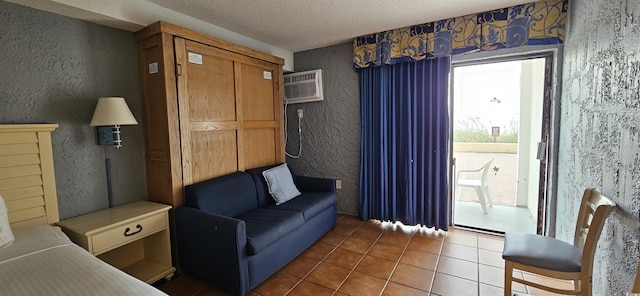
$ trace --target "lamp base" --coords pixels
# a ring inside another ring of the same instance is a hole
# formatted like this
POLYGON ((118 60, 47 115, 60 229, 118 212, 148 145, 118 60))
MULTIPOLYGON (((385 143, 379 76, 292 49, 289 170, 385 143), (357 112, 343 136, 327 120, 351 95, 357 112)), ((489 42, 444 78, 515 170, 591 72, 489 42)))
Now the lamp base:
POLYGON ((97 139, 98 145, 105 145, 112 146, 114 145, 114 141, 112 131, 112 127, 110 126, 98 126, 97 129, 97 139))
POLYGON ((121 133, 119 124, 114 126, 97 126, 97 135, 98 145, 116 146, 114 147, 117 148, 123 147, 122 146, 121 133))

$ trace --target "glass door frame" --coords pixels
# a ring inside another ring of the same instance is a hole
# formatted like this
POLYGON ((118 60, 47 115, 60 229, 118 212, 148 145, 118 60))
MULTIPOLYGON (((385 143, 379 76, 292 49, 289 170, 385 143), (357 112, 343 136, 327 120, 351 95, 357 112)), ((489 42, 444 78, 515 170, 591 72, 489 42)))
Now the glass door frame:
POLYGON ((506 54, 502 56, 488 56, 484 53, 478 53, 452 60, 451 66, 449 100, 450 128, 449 159, 450 175, 450 225, 454 227, 455 199, 455 179, 456 166, 453 149, 454 92, 453 78, 454 72, 454 67, 468 66, 540 58, 545 58, 545 65, 542 131, 541 143, 545 143, 539 149, 542 158, 540 162, 539 181, 544 186, 539 186, 538 198, 537 229, 538 234, 555 236, 555 203, 557 176, 557 164, 559 125, 559 103, 560 71, 559 60, 561 56, 561 49, 556 47, 536 51, 506 54))

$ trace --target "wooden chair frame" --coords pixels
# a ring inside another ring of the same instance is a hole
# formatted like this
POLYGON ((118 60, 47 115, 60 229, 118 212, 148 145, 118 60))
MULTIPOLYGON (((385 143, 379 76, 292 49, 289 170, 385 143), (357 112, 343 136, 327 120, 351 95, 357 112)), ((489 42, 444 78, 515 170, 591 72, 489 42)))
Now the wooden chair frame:
POLYGON ((578 248, 582 251, 581 264, 581 268, 580 272, 563 272, 544 269, 517 263, 505 259, 505 273, 504 296, 512 296, 512 282, 517 282, 529 286, 559 294, 588 296, 592 296, 592 284, 593 260, 597 245, 605 220, 616 205, 615 203, 593 188, 587 188, 584 192, 578 216, 574 238, 574 246, 578 248), (551 278, 566 280, 572 280, 574 284, 574 289, 570 290, 550 287, 526 280, 513 277, 513 270, 515 269, 551 278))

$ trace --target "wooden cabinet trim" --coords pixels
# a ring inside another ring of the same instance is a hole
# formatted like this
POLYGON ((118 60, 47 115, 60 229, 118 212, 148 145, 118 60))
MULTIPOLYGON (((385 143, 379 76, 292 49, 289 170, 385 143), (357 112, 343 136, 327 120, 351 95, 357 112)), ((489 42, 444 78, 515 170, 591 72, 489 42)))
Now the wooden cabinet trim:
POLYGON ((192 30, 180 27, 176 25, 162 21, 159 21, 135 33, 135 37, 138 42, 159 33, 167 33, 176 36, 195 41, 233 52, 243 55, 250 56, 272 63, 280 65, 284 65, 284 59, 259 51, 242 46, 214 37, 192 30))

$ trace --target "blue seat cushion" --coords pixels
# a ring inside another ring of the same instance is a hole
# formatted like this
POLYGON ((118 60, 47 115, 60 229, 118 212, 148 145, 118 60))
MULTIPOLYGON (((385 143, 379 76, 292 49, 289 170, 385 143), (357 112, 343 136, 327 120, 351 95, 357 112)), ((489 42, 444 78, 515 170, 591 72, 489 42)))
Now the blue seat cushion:
POLYGON ((581 250, 572 245, 560 240, 544 236, 523 233, 509 232, 505 234, 504 247, 502 258, 513 262, 545 269, 564 272, 579 272, 581 269, 581 260, 582 254, 581 250))
POLYGON ((306 221, 313 217, 325 209, 336 203, 336 195, 331 192, 304 192, 299 196, 280 205, 273 205, 269 207, 269 209, 282 210, 297 211, 302 213, 305 220, 306 221))
POLYGON ((277 210, 265 208, 257 208, 241 215, 236 218, 244 221, 246 225, 247 251, 247 255, 255 255, 285 235, 289 233, 304 223, 303 213, 295 211, 277 210))

